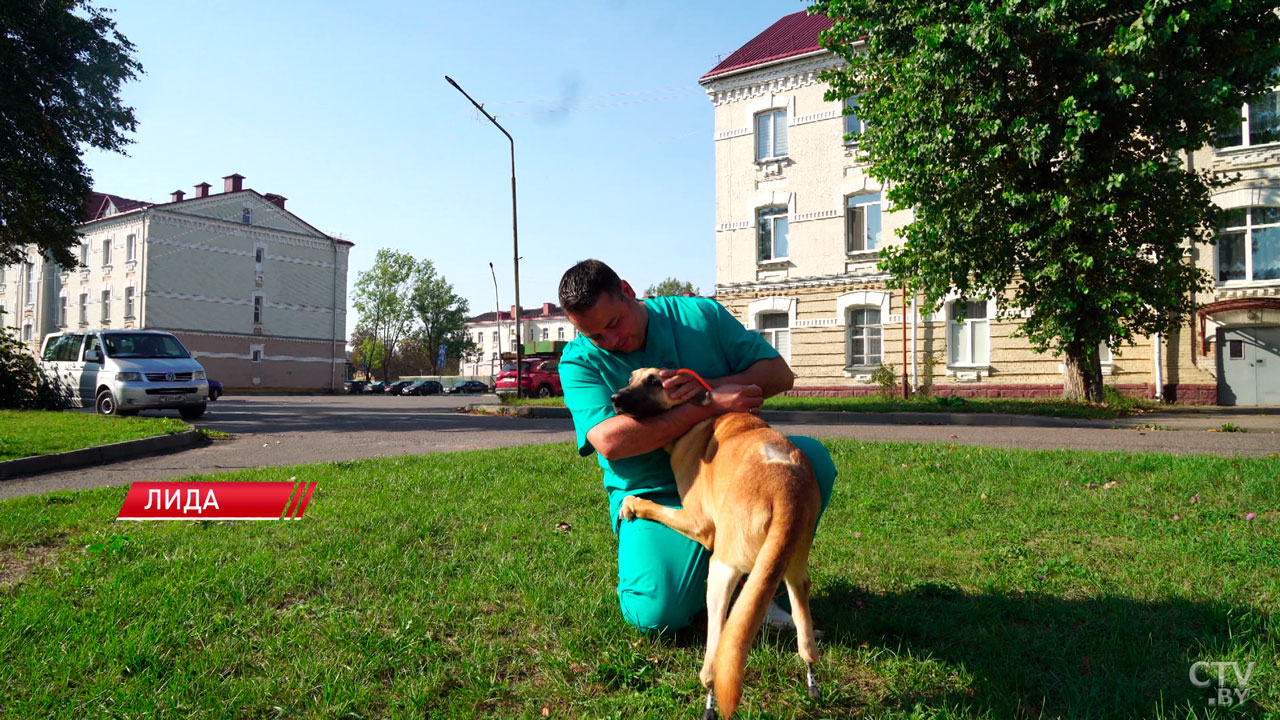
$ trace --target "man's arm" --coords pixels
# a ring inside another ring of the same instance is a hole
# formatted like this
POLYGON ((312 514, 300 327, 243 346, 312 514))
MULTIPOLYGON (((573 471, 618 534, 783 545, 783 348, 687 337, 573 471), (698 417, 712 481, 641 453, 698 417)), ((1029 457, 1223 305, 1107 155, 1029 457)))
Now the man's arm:
MULTIPOLYGON (((763 397, 770 397, 791 389, 794 382, 794 374, 784 359, 779 357, 758 360, 742 372, 716 378, 706 378, 707 382, 713 389, 728 385, 754 385, 760 387, 763 397)), ((659 373, 663 380, 664 388, 674 402, 688 402, 702 393, 705 389, 694 379, 685 373, 677 374, 674 370, 664 369, 659 373)))
POLYGON ((759 387, 722 384, 711 395, 709 404, 684 403, 656 416, 640 419, 618 415, 601 422, 588 431, 586 438, 597 451, 609 461, 635 456, 664 447, 677 439, 704 420, 729 412, 756 412, 764 401, 759 387))

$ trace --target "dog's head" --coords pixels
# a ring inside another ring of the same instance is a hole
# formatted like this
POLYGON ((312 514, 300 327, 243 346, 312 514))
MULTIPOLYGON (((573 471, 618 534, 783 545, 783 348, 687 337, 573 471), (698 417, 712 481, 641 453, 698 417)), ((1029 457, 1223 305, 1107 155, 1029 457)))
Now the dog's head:
POLYGON ((651 417, 667 410, 675 405, 665 390, 657 368, 640 368, 631 373, 629 384, 611 396, 615 412, 637 418, 651 417))

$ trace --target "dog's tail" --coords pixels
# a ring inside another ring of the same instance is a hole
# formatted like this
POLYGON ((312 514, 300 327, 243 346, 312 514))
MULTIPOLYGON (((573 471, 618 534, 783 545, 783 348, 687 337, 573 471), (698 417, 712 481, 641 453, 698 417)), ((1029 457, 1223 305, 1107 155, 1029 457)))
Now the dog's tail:
POLYGON ((727 619, 716 650, 714 687, 717 702, 725 718, 732 717, 740 700, 742 683, 748 652, 761 625, 774 592, 784 577, 791 557, 805 530, 795 508, 786 503, 775 503, 769 528, 754 565, 727 619))

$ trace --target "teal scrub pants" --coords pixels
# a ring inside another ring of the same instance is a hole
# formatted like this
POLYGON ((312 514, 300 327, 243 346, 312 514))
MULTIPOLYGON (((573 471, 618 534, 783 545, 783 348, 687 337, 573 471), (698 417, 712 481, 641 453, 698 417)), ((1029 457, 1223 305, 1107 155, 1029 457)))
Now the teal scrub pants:
MULTIPOLYGON (((645 632, 669 632, 688 626, 696 615, 705 608, 706 582, 710 553, 700 544, 659 523, 642 519, 621 522, 618 526, 618 555, 619 575, 617 591, 623 616, 628 623, 645 632)), ((803 436, 792 436, 788 439, 807 455, 814 470, 821 494, 820 518, 830 499, 837 470, 826 448, 815 439, 803 436)), ((671 507, 680 507, 679 495, 672 493, 668 495, 645 495, 652 501, 671 507)))

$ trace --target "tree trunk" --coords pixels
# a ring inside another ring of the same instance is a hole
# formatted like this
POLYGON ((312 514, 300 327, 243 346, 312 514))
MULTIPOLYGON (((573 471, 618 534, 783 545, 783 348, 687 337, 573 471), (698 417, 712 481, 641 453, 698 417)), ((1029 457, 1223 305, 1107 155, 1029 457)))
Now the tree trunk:
POLYGON ((1104 402, 1103 384, 1100 357, 1095 347, 1091 352, 1077 348, 1068 348, 1064 355, 1064 382, 1063 399, 1077 401, 1104 402))

